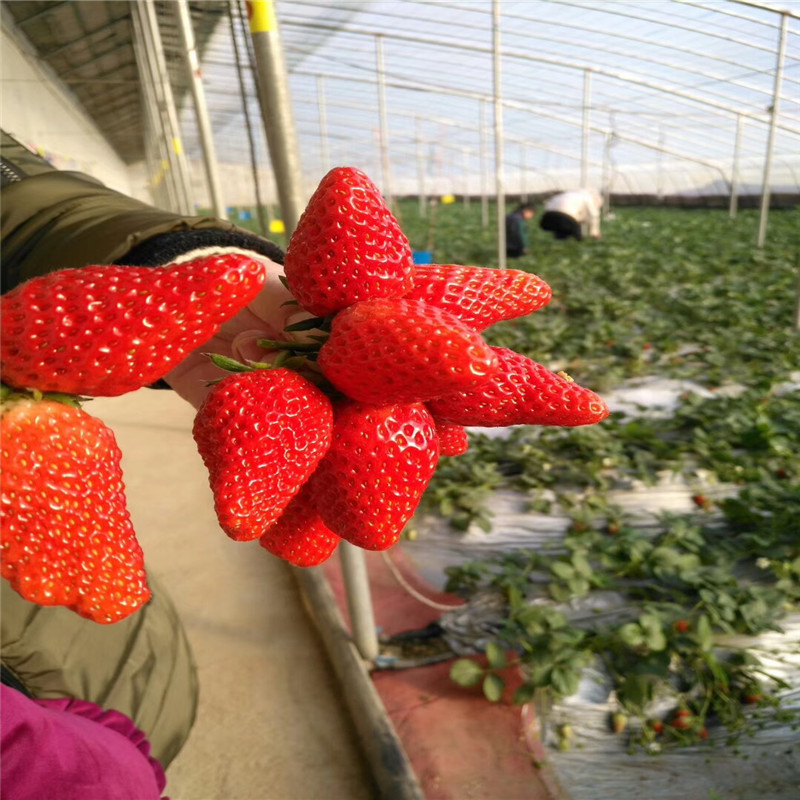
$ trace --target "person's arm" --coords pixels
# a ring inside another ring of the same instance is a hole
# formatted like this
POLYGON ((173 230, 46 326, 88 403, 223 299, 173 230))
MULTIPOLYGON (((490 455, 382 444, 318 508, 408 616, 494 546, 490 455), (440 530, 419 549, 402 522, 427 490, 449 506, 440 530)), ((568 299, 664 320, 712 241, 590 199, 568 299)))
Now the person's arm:
POLYGON ((91 177, 80 173, 58 171, 4 132, 0 149, 3 179, 0 231, 2 238, 3 292, 28 279, 58 269, 99 264, 133 264, 147 266, 166 264, 190 250, 208 247, 231 247, 256 253, 281 265, 284 254, 276 244, 225 221, 211 217, 183 216, 148 205, 106 187, 91 177))
POLYGON ((208 382, 222 374, 204 354, 214 352, 240 359, 264 360, 264 352, 255 343, 258 338, 282 338, 284 326, 298 313, 297 308, 285 305, 292 296, 281 282, 283 253, 276 244, 228 222, 210 217, 186 217, 147 205, 108 188, 89 176, 74 172, 60 172, 4 133, 0 149, 3 180, 0 217, 3 293, 33 277, 64 268, 77 268, 95 264, 117 264, 133 266, 160 266, 218 252, 242 252, 258 258, 268 266, 269 277, 259 297, 235 317, 224 324, 217 335, 182 362, 164 380, 193 405, 199 405, 208 390, 208 382))

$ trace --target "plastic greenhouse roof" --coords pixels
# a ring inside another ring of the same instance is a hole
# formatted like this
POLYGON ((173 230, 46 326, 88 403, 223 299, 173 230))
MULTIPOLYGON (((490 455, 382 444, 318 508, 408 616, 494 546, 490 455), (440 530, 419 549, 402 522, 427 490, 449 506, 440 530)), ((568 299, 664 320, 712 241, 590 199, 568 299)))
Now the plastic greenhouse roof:
MULTIPOLYGON (((581 181, 598 186, 608 178, 615 192, 727 192, 737 154, 739 192, 760 192, 784 26, 771 175, 771 191, 798 191, 800 182, 800 2, 782 7, 736 0, 648 0, 502 0, 498 3, 504 176, 508 192, 548 191, 581 181), (580 174, 584 153, 588 172, 580 174)), ((360 167, 397 193, 415 193, 423 181, 438 191, 475 192, 492 191, 494 147, 493 3, 489 0, 458 2, 419 0, 331 3, 297 0, 277 3, 304 172, 313 182, 331 165, 346 163, 360 167), (381 87, 384 100, 388 171, 381 162, 381 87)), ((214 127, 223 145, 219 160, 246 162, 250 159, 229 26, 221 25, 206 50, 205 80, 214 127)), ((252 82, 245 82, 252 119, 261 120, 252 82)), ((258 163, 268 164, 264 143, 257 137, 258 163)), ((192 108, 185 108, 185 131, 191 140, 192 108)), ((245 54, 245 38, 239 33, 239 46, 245 54)))
MULTIPOLYGON (((550 191, 583 181, 627 193, 727 192, 736 166, 738 191, 758 193, 771 140, 771 191, 800 191, 800 0, 784 0, 782 5, 743 0, 493 0, 276 0, 305 179, 313 186, 327 167, 344 163, 360 166, 392 193, 494 191, 496 130, 502 134, 501 170, 508 193, 550 191), (494 55, 493 18, 497 9, 498 57, 494 55), (495 94, 495 62, 500 66, 495 94)), ((119 0, 2 1, 4 25, 10 20, 40 58, 80 101, 128 164, 145 157, 146 117, 134 45, 133 4, 119 0)), ((256 163, 269 169, 263 126, 248 57, 249 37, 242 19, 245 2, 192 1, 189 5, 203 65, 203 81, 219 159, 225 163, 252 164, 246 120, 253 122, 256 163)), ((202 154, 173 1, 157 0, 156 9, 174 94, 181 106, 182 136, 187 153, 198 160, 202 154)))

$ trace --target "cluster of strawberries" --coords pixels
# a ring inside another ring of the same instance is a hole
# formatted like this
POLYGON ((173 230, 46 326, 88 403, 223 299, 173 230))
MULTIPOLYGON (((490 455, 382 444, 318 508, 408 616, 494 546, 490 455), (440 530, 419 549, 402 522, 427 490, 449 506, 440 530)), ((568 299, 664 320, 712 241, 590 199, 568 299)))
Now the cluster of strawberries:
POLYGON ((608 416, 607 406, 595 393, 511 350, 488 346, 480 333, 495 322, 530 314, 551 300, 551 288, 537 276, 519 271, 451 265, 414 266, 410 245, 373 182, 358 169, 337 167, 323 178, 290 239, 284 266, 288 289, 311 318, 300 325, 313 333, 303 343, 263 341, 264 348, 281 350, 271 365, 228 365, 240 370, 215 385, 197 416, 193 433, 209 473, 220 525, 235 541, 258 540, 265 549, 297 566, 315 566, 328 559, 342 539, 367 550, 385 550, 396 543, 429 483, 441 455, 459 455, 469 446, 465 426, 553 425, 571 426, 595 423, 608 416))
MULTIPOLYGON (((443 455, 456 455, 467 450, 467 426, 550 425, 570 426, 596 423, 609 414, 605 403, 593 392, 517 353, 487 345, 480 332, 497 321, 529 314, 549 302, 551 290, 540 278, 523 272, 451 265, 414 266, 409 244, 372 181, 358 169, 335 168, 321 181, 289 242, 285 264, 286 284, 309 318, 286 331, 286 341, 262 341, 268 363, 241 364, 215 356, 215 362, 232 371, 213 386, 195 418, 193 433, 209 475, 220 526, 235 541, 258 540, 265 549, 297 566, 314 566, 328 559, 342 539, 367 549, 382 550, 396 543, 443 455)), ((57 271, 17 286, 0 300, 0 371, 3 383, 0 422, 0 572, 23 597, 41 605, 63 605, 97 622, 112 623, 131 614, 150 598, 141 554, 126 506, 118 449, 112 431, 79 407, 84 397, 115 396, 152 384, 218 332, 220 325, 248 305, 260 292, 267 278, 265 265, 243 256, 228 254, 160 268, 97 266, 57 271)))

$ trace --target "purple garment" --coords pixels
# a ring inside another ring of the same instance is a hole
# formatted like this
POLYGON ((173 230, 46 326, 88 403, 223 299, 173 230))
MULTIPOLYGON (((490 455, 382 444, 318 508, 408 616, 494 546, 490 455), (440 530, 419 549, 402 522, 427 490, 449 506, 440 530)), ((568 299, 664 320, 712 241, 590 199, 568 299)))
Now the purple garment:
POLYGON ((2 756, 0 782, 3 800, 153 800, 168 800, 160 795, 166 784, 165 774, 160 764, 150 756, 150 743, 128 717, 117 711, 107 711, 87 701, 68 699, 31 699, 4 684, 0 688, 0 747, 2 756))

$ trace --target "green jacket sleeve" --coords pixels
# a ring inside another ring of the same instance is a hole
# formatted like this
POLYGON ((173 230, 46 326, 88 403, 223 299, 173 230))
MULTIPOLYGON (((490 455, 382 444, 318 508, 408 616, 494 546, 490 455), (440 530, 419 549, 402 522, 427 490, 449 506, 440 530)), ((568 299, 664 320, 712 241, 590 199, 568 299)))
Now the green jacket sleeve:
MULTIPOLYGON (((1 153, 3 182, 0 230, 2 253, 3 292, 34 276, 65 268, 108 263, 132 263, 125 258, 156 237, 177 236, 184 250, 211 244, 235 246, 256 251, 282 263, 282 252, 275 244, 223 220, 210 217, 186 217, 153 207, 110 189, 91 177, 76 172, 58 171, 3 132, 1 153)), ((167 246, 163 264, 174 254, 167 246)))

